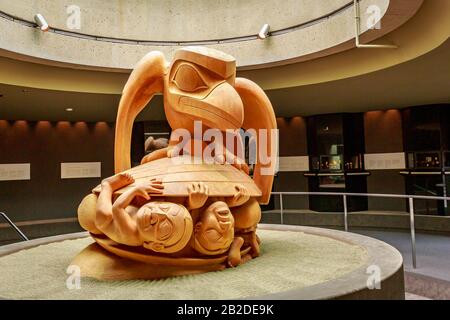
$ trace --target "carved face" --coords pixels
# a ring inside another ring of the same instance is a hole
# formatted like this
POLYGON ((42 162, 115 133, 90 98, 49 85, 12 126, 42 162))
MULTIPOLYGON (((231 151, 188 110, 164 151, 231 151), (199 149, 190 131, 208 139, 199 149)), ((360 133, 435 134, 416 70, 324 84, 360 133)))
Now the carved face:
POLYGON ((192 226, 191 217, 189 213, 183 206, 168 202, 149 202, 141 207, 137 213, 137 227, 140 235, 145 247, 158 252, 164 252, 173 251, 173 247, 180 247, 181 250, 186 244, 192 233, 192 226), (170 246, 172 249, 168 249, 170 246))
POLYGON ((216 254, 221 253, 228 249, 232 242, 234 237, 234 219, 227 204, 223 202, 219 201, 209 206, 202 214, 200 220, 195 227, 195 235, 196 249, 205 254, 216 254))
MULTIPOLYGON (((271 129, 277 129, 275 114, 269 100, 264 92, 258 85, 251 81, 243 78, 236 78, 236 62, 233 57, 220 51, 208 47, 187 47, 176 50, 173 54, 172 61, 169 65, 162 52, 152 51, 140 60, 124 87, 118 110, 116 125, 116 135, 114 151, 115 172, 118 173, 131 168, 130 152, 133 123, 137 116, 156 93, 163 93, 165 114, 173 133, 178 129, 186 129, 192 135, 194 131, 194 124, 196 120, 202 121, 204 128, 213 128, 224 132, 228 129, 252 129, 256 130, 265 129, 270 135, 265 144, 268 156, 275 154, 276 144, 272 142, 274 134, 271 129)), ((267 174, 261 174, 264 165, 258 159, 254 172, 255 182, 262 191, 261 204, 269 201, 271 189, 273 182, 273 173, 267 174)), ((176 139, 169 144, 174 145, 180 140, 176 139)), ((270 161, 271 168, 275 164, 274 159, 270 161)), ((263 146, 258 141, 258 149, 263 146)))
MULTIPOLYGON (((180 116, 191 121, 195 120, 202 121, 205 126, 225 131, 227 129, 237 129, 241 127, 243 122, 243 102, 234 87, 235 73, 235 61, 225 55, 216 57, 205 56, 200 52, 187 50, 180 52, 173 62, 165 79, 164 94, 166 115, 170 123, 179 128, 180 116), (202 65, 208 60, 210 66, 217 64, 217 69, 211 68, 209 69, 202 65)), ((190 124, 183 123, 183 128, 190 130, 190 124)))

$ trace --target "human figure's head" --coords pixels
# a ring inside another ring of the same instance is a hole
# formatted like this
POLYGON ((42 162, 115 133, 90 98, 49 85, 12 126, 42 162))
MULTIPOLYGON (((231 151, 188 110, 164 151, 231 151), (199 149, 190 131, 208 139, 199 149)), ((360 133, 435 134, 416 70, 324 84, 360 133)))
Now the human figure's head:
POLYGON ((209 255, 221 254, 227 251, 231 244, 234 238, 234 219, 227 204, 221 201, 217 201, 210 205, 202 214, 199 221, 196 223, 194 233, 194 247, 198 252, 209 255))
POLYGON ((191 237, 193 229, 193 225, 191 215, 184 206, 169 202, 149 202, 142 206, 137 213, 137 229, 145 247, 156 252, 171 253, 179 251, 185 247, 191 237))

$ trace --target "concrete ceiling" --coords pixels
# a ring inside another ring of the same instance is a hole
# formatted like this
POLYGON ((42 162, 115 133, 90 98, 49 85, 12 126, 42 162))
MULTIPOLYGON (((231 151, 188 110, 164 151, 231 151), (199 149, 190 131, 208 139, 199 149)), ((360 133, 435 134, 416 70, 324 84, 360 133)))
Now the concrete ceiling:
MULTIPOLYGON (((359 112, 371 110, 379 110, 431 104, 450 103, 450 38, 438 48, 414 60, 382 70, 356 77, 313 85, 310 85, 266 91, 276 109, 277 115, 290 116, 344 112, 359 112)), ((363 50, 384 50, 382 49, 359 49, 363 50)))
MULTIPOLYGON (((275 109, 277 116, 289 116, 345 112, 358 112, 372 110, 378 110, 428 104, 450 103, 450 38, 436 49, 414 60, 386 69, 356 77, 313 85, 295 87, 266 91, 275 109)), ((120 96, 112 94, 79 93, 26 88, 22 87, 0 84, 0 119, 13 120, 57 120, 80 121, 114 121, 120 96), (73 108, 73 112, 67 112, 65 108, 73 108)), ((147 108, 139 116, 138 120, 157 120, 164 119, 164 115, 161 96, 156 96, 147 108)), ((359 49, 363 50, 381 50, 379 49, 359 49)))
MULTIPOLYGON (((9 120, 31 120, 36 121, 41 120, 58 121, 62 120, 71 121, 114 121, 116 116, 120 95, 69 92, 38 89, 0 84, 0 119, 9 120), (70 112, 66 111, 67 107, 74 110, 70 112)), ((157 120, 165 118, 162 103, 162 96, 155 96, 149 105, 143 111, 138 119, 153 119, 157 120)))

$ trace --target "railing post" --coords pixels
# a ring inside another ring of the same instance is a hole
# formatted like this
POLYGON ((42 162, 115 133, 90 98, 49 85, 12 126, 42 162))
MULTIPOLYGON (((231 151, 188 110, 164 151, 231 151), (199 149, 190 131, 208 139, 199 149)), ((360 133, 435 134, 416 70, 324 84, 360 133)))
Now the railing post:
POLYGON ((1 212, 0 211, 0 216, 2 216, 7 222, 19 235, 22 239, 22 240, 27 241, 29 240, 23 232, 13 223, 5 213, 1 212))
POLYGON ((284 224, 283 208, 283 198, 282 193, 279 194, 280 204, 280 220, 281 224, 284 224))
POLYGON ((348 231, 348 216, 347 201, 347 197, 344 193, 343 198, 344 214, 344 227, 345 231, 348 231))
MULTIPOLYGON (((448 192, 446 185, 446 178, 445 174, 442 175, 443 179, 443 196, 446 197, 447 197, 447 190, 448 192)), ((445 212, 448 206, 448 201, 445 197, 444 202, 444 210, 445 212)), ((446 215, 446 212, 445 213, 446 215)))
POLYGON ((412 261, 413 267, 415 270, 416 266, 416 249, 415 230, 414 211, 414 202, 412 197, 410 197, 409 200, 410 223, 411 242, 412 248, 412 261))

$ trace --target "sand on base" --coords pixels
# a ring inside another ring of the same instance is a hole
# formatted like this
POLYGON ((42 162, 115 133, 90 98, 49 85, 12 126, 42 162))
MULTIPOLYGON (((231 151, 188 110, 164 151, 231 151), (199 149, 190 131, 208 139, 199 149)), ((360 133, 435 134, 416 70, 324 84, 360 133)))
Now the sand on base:
POLYGON ((237 268, 195 275, 190 275, 150 281, 140 280, 112 281, 100 281, 82 277, 79 289, 73 288, 75 283, 71 273, 67 273, 70 262, 80 251, 94 241, 90 238, 85 238, 52 243, 20 251, 0 258, 0 297, 12 299, 217 299, 235 299, 258 296, 316 285, 342 276, 362 266, 368 258, 367 250, 362 247, 327 237, 300 232, 265 230, 259 230, 258 234, 262 241, 261 256, 237 268))

